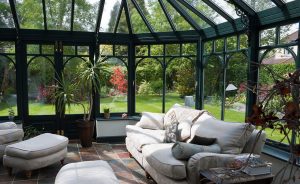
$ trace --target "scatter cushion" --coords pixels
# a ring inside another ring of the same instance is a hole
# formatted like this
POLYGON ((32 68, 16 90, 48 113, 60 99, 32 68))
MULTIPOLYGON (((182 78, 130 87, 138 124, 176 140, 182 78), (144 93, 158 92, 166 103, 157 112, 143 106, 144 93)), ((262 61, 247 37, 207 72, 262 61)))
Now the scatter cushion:
POLYGON ((185 179, 187 175, 186 172, 186 168, 187 162, 182 160, 177 159, 172 155, 171 148, 173 146, 173 142, 168 144, 164 143, 162 144, 155 144, 147 145, 143 147, 142 152, 146 161, 147 161, 149 165, 159 173, 165 176, 175 179, 179 180, 180 179, 185 179))
POLYGON ((166 115, 159 113, 143 112, 140 121, 135 125, 140 127, 142 127, 141 128, 157 130, 162 130, 164 127, 164 116, 166 115))
POLYGON ((208 146, 193 144, 181 142, 176 142, 172 147, 172 153, 175 158, 181 160, 187 160, 192 156, 197 153, 202 152, 220 153, 221 149, 218 144, 215 144, 208 146))
POLYGON ((175 143, 177 141, 178 137, 178 122, 174 122, 172 123, 166 127, 165 132, 165 142, 168 143, 175 143))
POLYGON ((200 145, 206 145, 206 146, 214 144, 216 142, 216 138, 211 138, 203 137, 195 135, 191 141, 189 143, 200 145))
POLYGON ((198 127, 195 133, 195 135, 203 137, 212 138, 217 138, 216 144, 217 142, 221 148, 221 153, 230 154, 240 154, 247 141, 248 141, 255 127, 251 125, 246 123, 239 123, 227 122, 219 120, 218 120, 212 116, 208 113, 203 113, 198 119, 196 123, 197 123, 198 127))
POLYGON ((68 144, 69 141, 67 137, 62 136, 54 134, 46 133, 40 135, 30 139, 24 141, 9 145, 6 147, 5 154, 8 156, 20 158, 27 159, 27 160, 45 156, 47 156, 62 150, 66 148, 68 144))
MULTIPOLYGON (((165 115, 164 118, 164 129, 167 129, 165 128, 174 122, 178 122, 177 121, 176 113, 173 106, 165 115)), ((175 107, 177 107, 176 105, 175 107)))
POLYGON ((192 121, 188 120, 185 120, 178 123, 178 129, 177 134, 178 138, 176 139, 179 141, 184 141, 188 139, 189 138, 190 138, 191 133, 191 129, 192 121))

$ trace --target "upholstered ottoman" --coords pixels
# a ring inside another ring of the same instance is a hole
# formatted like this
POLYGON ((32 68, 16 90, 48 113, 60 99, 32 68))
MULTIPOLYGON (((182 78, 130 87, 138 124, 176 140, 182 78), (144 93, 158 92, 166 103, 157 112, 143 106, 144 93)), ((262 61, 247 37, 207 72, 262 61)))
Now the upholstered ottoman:
POLYGON ((26 176, 30 178, 31 176, 31 171, 37 169, 45 167, 59 161, 63 164, 63 161, 67 153, 68 138, 58 135, 47 133, 35 137, 18 143, 12 144, 7 146, 5 150, 5 154, 3 158, 3 165, 8 168, 9 174, 11 174, 13 168, 17 168, 26 171, 26 176))
POLYGON ((68 164, 62 167, 58 173, 55 180, 55 184, 119 184, 119 183, 112 169, 106 161, 98 160, 96 161, 88 161, 68 164))

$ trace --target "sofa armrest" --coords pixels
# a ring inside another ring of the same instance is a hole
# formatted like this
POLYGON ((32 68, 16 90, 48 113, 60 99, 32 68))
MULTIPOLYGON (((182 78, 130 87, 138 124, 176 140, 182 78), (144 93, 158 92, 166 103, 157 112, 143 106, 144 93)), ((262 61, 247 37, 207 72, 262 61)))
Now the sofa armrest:
POLYGON ((2 122, 4 123, 0 123, 0 130, 13 129, 17 129, 17 125, 13 122, 2 122))
POLYGON ((205 170, 210 168, 223 167, 228 166, 229 163, 233 162, 235 157, 240 156, 238 155, 230 154, 210 153, 206 152, 202 152, 194 155, 188 160, 187 169, 187 178, 190 184, 191 183, 196 184, 200 183, 200 178, 199 180, 201 170, 205 170))

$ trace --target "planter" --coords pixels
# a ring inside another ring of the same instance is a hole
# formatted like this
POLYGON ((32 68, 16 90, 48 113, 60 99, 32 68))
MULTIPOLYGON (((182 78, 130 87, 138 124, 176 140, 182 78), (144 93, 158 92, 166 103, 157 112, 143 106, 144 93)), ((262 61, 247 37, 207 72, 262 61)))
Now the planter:
POLYGON ((82 147, 90 147, 92 146, 92 142, 94 131, 95 121, 93 120, 88 122, 82 121, 84 120, 79 120, 78 123, 79 132, 79 136, 82 147))
POLYGON ((109 119, 110 117, 110 113, 108 112, 109 113, 104 113, 104 117, 105 119, 109 119))

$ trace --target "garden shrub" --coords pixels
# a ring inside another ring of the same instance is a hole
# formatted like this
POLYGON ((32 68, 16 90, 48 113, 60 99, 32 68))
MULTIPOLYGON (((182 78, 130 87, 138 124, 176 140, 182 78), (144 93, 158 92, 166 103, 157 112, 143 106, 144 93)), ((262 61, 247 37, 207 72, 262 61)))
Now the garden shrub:
POLYGON ((148 82, 144 80, 142 83, 141 81, 141 83, 138 90, 138 94, 146 95, 151 94, 153 94, 153 91, 151 87, 150 82, 148 82))
POLYGON ((150 82, 150 86, 152 90, 155 94, 161 94, 162 92, 163 86, 163 82, 161 80, 158 80, 150 82))

